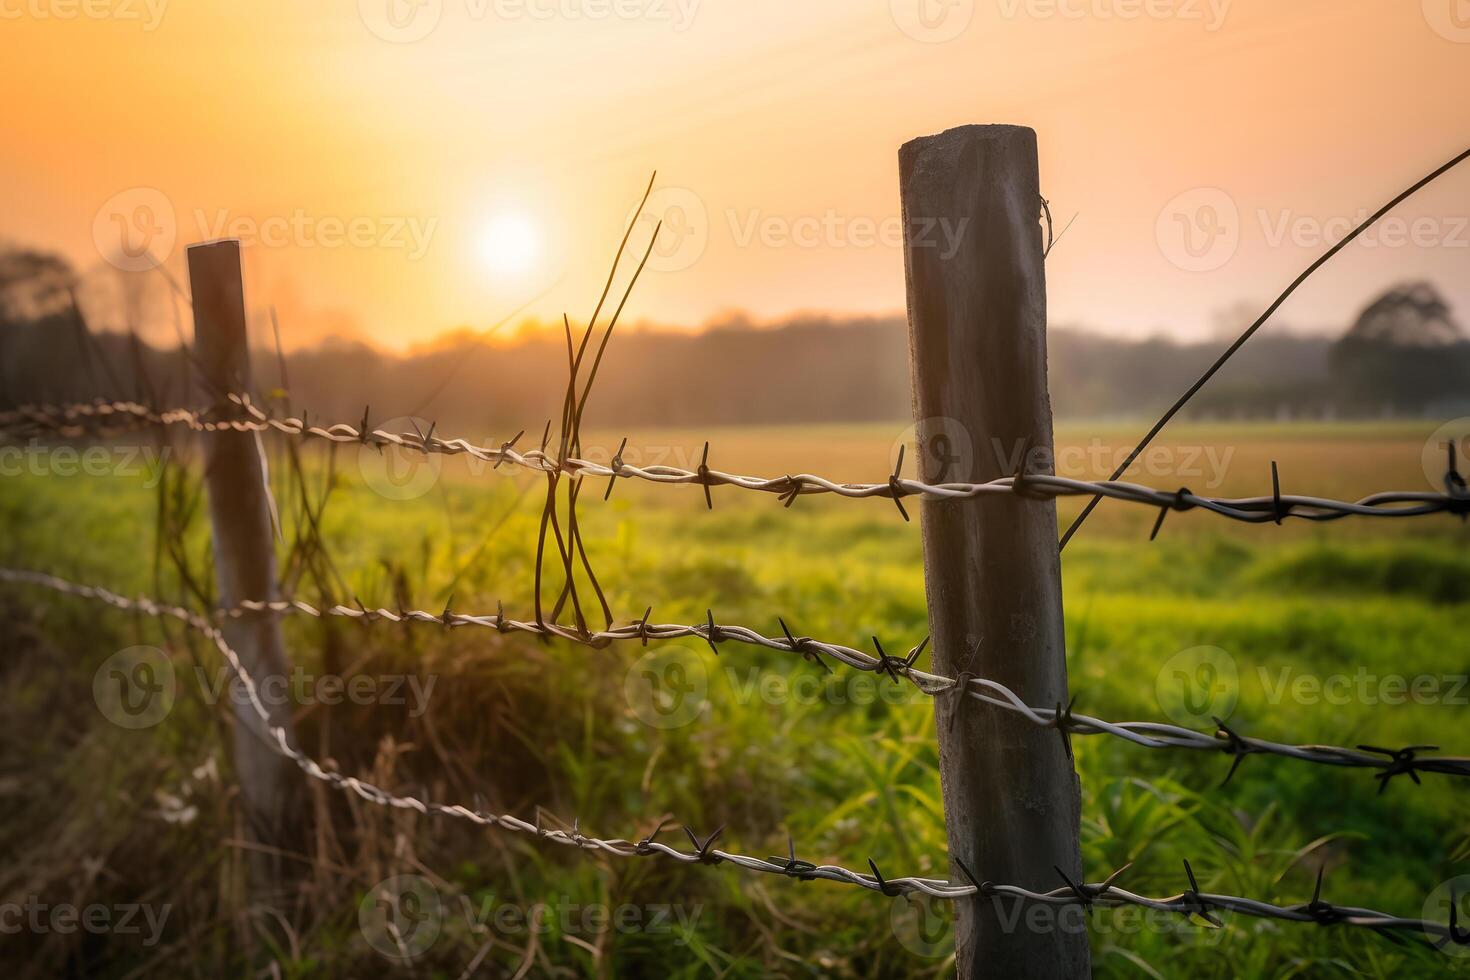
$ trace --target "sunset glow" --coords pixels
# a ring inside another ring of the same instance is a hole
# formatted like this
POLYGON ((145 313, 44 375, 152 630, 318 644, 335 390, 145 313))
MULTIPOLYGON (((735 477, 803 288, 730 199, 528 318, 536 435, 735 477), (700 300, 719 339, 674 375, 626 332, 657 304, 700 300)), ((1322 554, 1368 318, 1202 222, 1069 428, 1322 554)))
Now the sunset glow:
POLYGON ((495 217, 488 222, 481 234, 479 242, 479 254, 488 272, 508 278, 525 275, 535 269, 541 257, 542 241, 539 231, 530 218, 520 214, 503 214, 495 217))
MULTIPOLYGON (((594 15, 597 5, 356 2, 333 6, 266 0, 243 7, 222 3, 130 4, 115 17, 22 17, 0 20, 0 81, 22 96, 5 101, 0 200, 6 238, 62 253, 82 268, 105 265, 121 243, 96 239, 93 229, 137 229, 144 216, 173 234, 165 265, 179 279, 185 245, 224 233, 246 240, 250 290, 259 305, 276 304, 288 346, 343 332, 399 349, 460 326, 488 326, 523 306, 542 323, 588 306, 648 175, 657 169, 669 239, 652 261, 627 317, 691 329, 730 309, 764 320, 803 310, 893 314, 903 309, 902 255, 883 231, 898 220, 896 150, 907 139, 968 122, 1016 122, 1038 130, 1043 184, 1059 227, 1076 218, 1048 263, 1051 321, 1122 334, 1205 337, 1236 303, 1262 304, 1322 249, 1322 239, 1450 156, 1463 143, 1470 42, 1428 2, 1224 0, 1111 5, 1104 0, 931 3, 942 23, 907 17, 912 3, 766 0, 642 3, 646 16, 594 15), (167 211, 98 216, 118 195, 164 200, 167 211), (1215 236, 1211 215, 1234 223, 1234 239, 1215 236)), ((1303 330, 1340 327, 1382 290, 1409 276, 1439 281, 1457 309, 1470 309, 1469 250, 1453 219, 1470 211, 1470 176, 1456 175, 1406 205, 1402 219, 1439 222, 1428 243, 1351 248, 1282 311, 1282 321, 1303 330)))
POLYGON ((1470 598, 1470 0, 0 0, 0 702, 13 737, 0 756, 0 948, 15 980, 37 977, 1023 978, 1452 977, 1470 963, 1466 615, 1470 598))

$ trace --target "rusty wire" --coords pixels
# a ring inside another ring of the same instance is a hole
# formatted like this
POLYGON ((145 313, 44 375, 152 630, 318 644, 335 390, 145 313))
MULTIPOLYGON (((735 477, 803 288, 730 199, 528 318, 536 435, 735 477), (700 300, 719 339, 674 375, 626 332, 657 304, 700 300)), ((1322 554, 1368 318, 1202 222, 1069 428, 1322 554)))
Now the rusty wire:
POLYGON ((542 826, 540 816, 533 823, 512 815, 489 813, 481 805, 446 804, 393 793, 370 782, 326 768, 295 744, 283 728, 274 724, 253 679, 215 624, 188 609, 143 598, 131 599, 102 588, 82 585, 40 573, 0 569, 0 580, 42 586, 61 593, 97 601, 122 610, 175 619, 200 632, 213 643, 241 683, 252 709, 270 736, 269 744, 309 776, 375 804, 532 835, 555 844, 624 858, 656 856, 686 864, 730 864, 747 871, 807 880, 825 880, 854 885, 892 897, 916 893, 950 901, 978 895, 1054 906, 1109 907, 1134 906, 1219 923, 1210 915, 1213 910, 1284 921, 1365 928, 1402 943, 1401 932, 1424 933, 1429 946, 1470 945, 1470 929, 1460 928, 1453 906, 1449 924, 1403 917, 1360 907, 1339 906, 1321 900, 1321 876, 1311 902, 1285 906, 1246 897, 1200 892, 1191 868, 1185 863, 1190 888, 1174 896, 1156 898, 1139 895, 1115 884, 1126 867, 1097 884, 1078 884, 1059 872, 1064 884, 1047 892, 980 879, 958 861, 967 883, 917 876, 886 878, 869 858, 870 875, 833 865, 818 865, 796 859, 794 843, 788 857, 759 858, 714 847, 724 828, 701 837, 687 826, 683 828, 694 848, 687 852, 654 839, 665 829, 662 823, 640 841, 584 835, 575 819, 570 830, 542 826))
POLYGON ((180 426, 195 432, 267 431, 343 444, 397 448, 426 455, 466 456, 495 465, 508 464, 544 474, 638 480, 656 484, 688 484, 704 486, 707 502, 711 486, 776 494, 789 507, 800 495, 831 494, 848 498, 876 498, 893 500, 907 521, 901 500, 917 495, 936 501, 1019 495, 1043 497, 1099 496, 1159 509, 1161 517, 1171 511, 1204 510, 1231 520, 1254 524, 1281 523, 1286 517, 1321 522, 1356 516, 1408 518, 1445 513, 1463 517, 1470 515, 1470 495, 1447 477, 1445 492, 1386 491, 1352 501, 1281 493, 1276 479, 1270 495, 1236 498, 1204 497, 1185 488, 1170 492, 1120 480, 1086 481, 1053 475, 1020 473, 982 483, 952 482, 933 484, 895 474, 883 483, 840 483, 812 474, 789 474, 773 478, 734 474, 712 468, 702 461, 697 471, 662 465, 640 467, 623 462, 617 455, 607 464, 574 457, 558 459, 543 447, 521 451, 515 447, 524 433, 502 444, 480 446, 462 438, 448 439, 417 431, 396 433, 372 427, 366 410, 361 424, 313 424, 301 417, 274 417, 261 410, 247 395, 231 394, 224 409, 201 412, 188 409, 157 411, 137 402, 125 401, 29 406, 0 413, 0 433, 23 438, 45 433, 68 438, 103 435, 140 426, 180 426))

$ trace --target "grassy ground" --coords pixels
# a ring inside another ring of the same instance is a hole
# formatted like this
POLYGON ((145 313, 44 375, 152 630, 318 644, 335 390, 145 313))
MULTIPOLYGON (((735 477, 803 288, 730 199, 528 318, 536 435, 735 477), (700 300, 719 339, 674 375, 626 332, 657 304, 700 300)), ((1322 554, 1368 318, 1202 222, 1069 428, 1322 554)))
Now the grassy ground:
MULTIPOLYGON (((176 630, 25 587, 0 587, 6 649, 0 679, 12 733, 0 757, 0 899, 169 906, 157 944, 135 935, 30 930, 14 937, 41 973, 232 975, 271 957, 285 976, 460 975, 473 964, 485 975, 929 976, 950 971, 946 911, 839 887, 650 861, 588 860, 566 850, 362 804, 314 787, 298 855, 299 891, 267 911, 243 898, 244 835, 235 817, 225 710, 208 702, 211 652, 176 630), (92 699, 92 676, 112 653, 140 643, 166 649, 180 679, 175 707, 161 725, 133 732, 108 723, 92 699), (407 966, 377 953, 358 916, 377 883, 400 873, 424 876, 443 903, 436 940, 407 966), (627 911, 622 928, 588 915, 588 906, 627 911), (536 929, 517 917, 544 903, 551 910, 536 929)), ((463 802, 482 791, 492 807, 530 817, 538 806, 594 835, 638 839, 666 817, 703 833, 725 825, 724 844, 748 854, 784 854, 791 834, 803 860, 943 876, 946 862, 931 705, 779 655, 727 645, 717 660, 699 643, 592 650, 492 632, 292 620, 285 627, 294 661, 315 675, 412 676, 435 684, 423 704, 299 705, 300 741, 347 772, 370 774, 392 788, 463 802), (671 717, 650 712, 638 686, 647 669, 697 686, 671 717)), ((1470 591, 1467 531, 1452 518, 1236 528, 1202 513, 1173 514, 1151 545, 1152 512, 1106 503, 1063 557, 1071 679, 1082 709, 1112 719, 1161 719, 1184 709, 1170 687, 1180 662, 1233 668, 1216 703, 1242 731, 1292 742, 1469 745, 1463 610, 1470 591)), ((1327 868, 1327 897, 1419 917, 1436 886, 1470 870, 1467 789, 1440 776, 1377 791, 1371 774, 1254 757, 1222 788, 1229 759, 1211 754, 1153 752, 1100 737, 1075 739, 1084 795, 1084 859, 1093 881, 1132 861, 1126 884, 1137 893, 1178 893, 1188 857, 1203 887, 1292 903, 1308 899, 1317 868, 1327 868)), ((581 512, 591 556, 618 619, 700 622, 706 613, 775 634, 779 615, 799 632, 864 648, 873 634, 904 650, 925 632, 919 535, 888 502, 804 498, 787 511, 773 498, 717 489, 710 514, 699 489, 619 486, 604 505, 590 489, 581 512)), ((363 470, 355 450, 339 455, 323 532, 345 590, 367 603, 494 612, 527 618, 541 487, 531 479, 449 465, 419 498, 386 500, 372 456, 363 470)), ((1288 492, 1354 497, 1378 489, 1430 489, 1421 455, 1432 425, 1179 427, 1137 481, 1219 494, 1268 493, 1273 458, 1288 492)), ((1091 924, 1096 972, 1110 976, 1450 975, 1470 962, 1395 946, 1371 934, 1228 918, 1223 929, 1100 911, 1091 924)), ((184 595, 177 575, 155 561, 157 495, 146 476, 24 476, 0 479, 0 564, 40 568, 121 590, 184 595)), ((898 426, 644 434, 624 455, 629 462, 695 464, 704 438, 713 440, 712 467, 773 475, 804 471, 853 480, 882 480, 903 434, 898 426)), ((1101 477, 1137 425, 1061 426, 1061 471, 1101 477)), ((202 513, 178 537, 186 563, 209 568, 202 513)), ((277 461, 287 538, 298 517, 277 461)), ((610 455, 621 435, 589 437, 587 456, 610 455)), ((327 469, 316 456, 306 466, 318 483, 327 469)))

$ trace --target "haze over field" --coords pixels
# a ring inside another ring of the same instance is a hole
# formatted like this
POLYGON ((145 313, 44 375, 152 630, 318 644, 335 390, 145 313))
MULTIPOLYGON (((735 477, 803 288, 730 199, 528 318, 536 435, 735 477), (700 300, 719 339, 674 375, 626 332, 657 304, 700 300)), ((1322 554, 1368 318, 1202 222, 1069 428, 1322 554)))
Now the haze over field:
MULTIPOLYGON (((651 170, 661 172, 650 212, 667 224, 629 317, 691 329, 737 308, 762 321, 798 313, 891 316, 903 308, 895 157, 902 141, 960 123, 1026 123, 1039 132, 1043 184, 1060 230, 1076 216, 1048 263, 1052 321, 1115 333, 1197 339, 1215 332, 1217 313, 1243 301, 1258 307, 1365 213, 1462 147, 1469 32, 1454 17, 1456 0, 1354 4, 1333 0, 961 0, 922 20, 917 2, 642 0, 616 5, 544 0, 445 0, 402 7, 394 0, 325 7, 275 0, 246 4, 101 3, 69 16, 40 3, 7 7, 0 25, 0 83, 13 94, 0 111, 12 150, 0 160, 0 236, 64 256, 82 270, 133 265, 146 247, 181 281, 184 245, 225 234, 245 239, 252 307, 277 307, 288 348, 339 335, 402 351, 462 325, 481 330, 520 312, 550 323, 589 315, 620 231, 651 170)), ((1458 173, 1411 200, 1380 233, 1346 251, 1281 312, 1286 323, 1341 327, 1387 286, 1408 278, 1435 280, 1455 308, 1470 309, 1469 173, 1458 173)), ((173 332, 167 317, 144 324, 155 339, 173 332)))

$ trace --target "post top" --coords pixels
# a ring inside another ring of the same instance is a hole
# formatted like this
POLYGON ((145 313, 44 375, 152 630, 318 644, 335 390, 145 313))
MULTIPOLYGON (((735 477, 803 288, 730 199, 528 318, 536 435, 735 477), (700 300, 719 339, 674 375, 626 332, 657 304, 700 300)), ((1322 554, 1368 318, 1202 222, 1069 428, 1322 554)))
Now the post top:
POLYGON ((186 251, 190 252, 207 250, 225 247, 239 249, 241 240, 232 238, 221 238, 196 243, 188 245, 186 251))
POLYGON ((914 138, 903 144, 900 155, 908 155, 927 150, 954 148, 978 142, 996 142, 1019 139, 1027 141, 1034 145, 1036 138, 1035 130, 1030 127, 1010 124, 968 124, 947 129, 939 133, 914 138))

